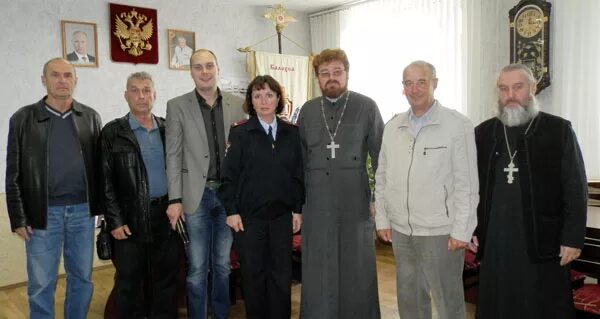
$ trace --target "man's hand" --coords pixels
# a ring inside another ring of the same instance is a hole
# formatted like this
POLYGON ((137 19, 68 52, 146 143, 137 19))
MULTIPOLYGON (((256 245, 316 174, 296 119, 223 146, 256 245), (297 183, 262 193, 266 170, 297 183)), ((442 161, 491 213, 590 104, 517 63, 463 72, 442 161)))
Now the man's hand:
POLYGON ((298 232, 301 228, 302 220, 302 215, 300 214, 293 213, 292 215, 293 217, 292 222, 293 230, 293 234, 298 232))
POLYGON ((379 229, 381 230, 377 230, 377 234, 380 239, 385 242, 391 242, 392 240, 392 234, 391 229, 379 229))
POLYGON ((239 214, 235 214, 233 215, 227 216, 226 223, 228 226, 232 228, 235 232, 244 231, 244 227, 242 221, 242 220, 239 214))
POLYGON ((448 250, 451 251, 457 251, 466 248, 468 244, 467 242, 464 242, 456 239, 452 237, 449 237, 448 244, 448 250))
POLYGON ((16 231, 14 231, 22 240, 29 241, 30 239, 30 235, 33 234, 33 231, 30 225, 25 227, 20 227, 14 230, 16 231))
POLYGON ((122 240, 126 239, 130 236, 133 235, 128 227, 128 225, 124 225, 119 227, 118 227, 111 231, 111 234, 114 238, 118 240, 122 240))
POLYGON ((559 256, 561 257, 560 264, 562 266, 566 265, 572 261, 580 256, 581 250, 581 249, 574 248, 560 245, 560 254, 559 256))
POLYGON ((472 239, 470 243, 468 244, 467 249, 468 249, 474 253, 477 253, 478 251, 479 244, 477 236, 472 236, 472 239))
POLYGON ((185 218, 183 214, 183 207, 181 203, 172 203, 174 204, 169 204, 166 212, 168 216, 171 227, 174 231, 176 228, 176 224, 178 220, 180 217, 184 220, 186 219, 185 218))

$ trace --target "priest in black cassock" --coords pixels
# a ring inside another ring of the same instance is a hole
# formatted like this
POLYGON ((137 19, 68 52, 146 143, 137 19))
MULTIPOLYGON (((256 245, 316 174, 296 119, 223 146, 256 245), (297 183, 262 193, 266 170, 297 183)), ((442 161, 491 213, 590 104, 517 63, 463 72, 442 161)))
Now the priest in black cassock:
POLYGON ((380 318, 377 284, 374 234, 375 228, 371 206, 371 195, 366 167, 367 155, 371 157, 373 169, 376 169, 384 124, 377 106, 371 98, 347 89, 349 63, 344 51, 325 49, 314 59, 313 64, 323 96, 308 101, 302 108, 298 119, 305 169, 306 202, 303 209, 301 318, 306 319, 367 319, 380 318))
POLYGON ((576 137, 569 121, 540 111, 535 97, 536 81, 530 69, 526 65, 512 64, 502 68, 497 80, 498 98, 498 116, 482 123, 475 129, 477 146, 480 187, 480 203, 478 209, 478 227, 475 234, 479 244, 478 255, 481 261, 477 317, 481 319, 507 318, 550 319, 566 319, 575 317, 569 270, 569 263, 579 256, 583 246, 586 226, 587 184, 582 156, 576 137))

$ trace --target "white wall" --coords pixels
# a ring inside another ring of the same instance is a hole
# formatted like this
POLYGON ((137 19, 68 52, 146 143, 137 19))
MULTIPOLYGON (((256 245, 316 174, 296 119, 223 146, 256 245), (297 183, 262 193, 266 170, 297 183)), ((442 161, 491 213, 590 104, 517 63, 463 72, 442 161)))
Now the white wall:
MULTIPOLYGON (((75 1, 71 0, 48 0, 44 1, 24 0, 0 0, 1 15, 0 28, 4 32, 0 39, 0 50, 3 58, 0 67, 0 95, 3 100, 0 110, 0 193, 4 191, 6 144, 9 118, 19 107, 36 102, 46 94, 40 79, 43 64, 51 58, 62 55, 60 20, 69 20, 97 23, 98 37, 99 68, 77 68, 77 74, 79 79, 75 95, 76 99, 95 108, 102 115, 103 124, 129 111, 123 96, 126 77, 133 72, 145 70, 153 75, 157 89, 156 114, 164 116, 167 100, 192 90, 194 86, 188 72, 168 69, 167 29, 187 30, 196 32, 196 48, 206 47, 211 49, 218 55, 222 78, 234 81, 246 80, 245 63, 245 54, 237 52, 236 48, 248 46, 275 34, 275 26, 261 16, 267 8, 235 5, 233 1, 213 0, 182 0, 174 1, 146 0, 112 1, 112 2, 157 9, 158 21, 159 63, 155 65, 120 63, 114 63, 110 61, 109 26, 109 2, 100 0, 75 1)), ((4 195, 0 196, 0 286, 26 281, 25 270, 24 247, 20 240, 10 234, 4 195)), ((308 18, 304 13, 290 12, 299 21, 291 24, 284 30, 284 34, 305 48, 310 49, 308 18)), ((302 55, 309 54, 283 38, 283 53, 302 55)), ((275 37, 258 46, 256 50, 277 52, 277 41, 275 37)))
MULTIPOLYGON (((156 113, 164 116, 167 100, 193 89, 193 83, 188 72, 168 69, 167 29, 178 29, 196 32, 196 48, 205 47, 212 49, 219 58, 222 78, 235 81, 247 79, 245 68, 245 54, 237 52, 236 48, 248 46, 275 34, 275 26, 261 16, 267 8, 250 7, 231 5, 231 1, 209 0, 181 0, 174 2, 155 0, 112 1, 157 9, 158 21, 159 61, 157 65, 121 63, 115 63, 110 60, 109 27, 109 1, 93 0, 83 1, 63 0, 34 1, 30 0, 0 0, 2 10, 0 46, 3 58, 0 68, 0 95, 4 101, 0 110, 0 158, 6 159, 6 140, 9 118, 19 107, 38 101, 45 93, 40 77, 43 64, 50 58, 62 55, 60 20, 71 20, 97 23, 98 33, 99 68, 77 68, 79 81, 75 94, 76 99, 95 108, 101 114, 104 124, 128 110, 123 95, 126 77, 133 72, 144 70, 154 75, 157 89, 156 113)), ((310 48, 308 21, 306 14, 292 12, 299 22, 292 23, 284 30, 284 34, 306 48, 310 48)), ((303 55, 309 54, 283 38, 283 53, 303 55)), ((277 52, 277 41, 275 37, 256 47, 262 51, 277 52)), ((3 159, 0 163, 0 172, 5 172, 5 163, 3 159)), ((4 191, 4 183, 1 183, 0 192, 4 191)))
MULTIPOLYGON (((498 0, 496 1, 468 1, 467 6, 472 20, 465 22, 464 26, 474 28, 470 31, 471 37, 467 52, 464 58, 473 63, 473 70, 465 70, 469 81, 478 89, 465 92, 472 104, 467 106, 468 114, 475 125, 491 117, 495 116, 497 95, 496 90, 496 80, 497 72, 504 66, 510 63, 510 55, 509 10, 517 4, 518 0, 498 0)), ((555 113, 552 104, 552 85, 538 94, 542 110, 551 113, 555 113)))

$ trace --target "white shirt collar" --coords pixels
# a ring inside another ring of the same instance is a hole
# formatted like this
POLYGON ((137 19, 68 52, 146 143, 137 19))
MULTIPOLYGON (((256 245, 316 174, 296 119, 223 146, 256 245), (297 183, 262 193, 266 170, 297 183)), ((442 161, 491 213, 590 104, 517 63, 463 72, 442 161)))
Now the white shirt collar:
POLYGON ((273 127, 272 128, 272 133, 274 141, 276 139, 277 125, 277 121, 275 116, 272 123, 268 123, 264 121, 259 117, 257 115, 259 122, 265 131, 266 134, 268 134, 269 126, 273 127))
POLYGON ((79 54, 78 52, 74 51, 77 56, 79 61, 86 62, 90 62, 87 54, 83 55, 79 54), (82 59, 85 57, 86 60, 82 59))

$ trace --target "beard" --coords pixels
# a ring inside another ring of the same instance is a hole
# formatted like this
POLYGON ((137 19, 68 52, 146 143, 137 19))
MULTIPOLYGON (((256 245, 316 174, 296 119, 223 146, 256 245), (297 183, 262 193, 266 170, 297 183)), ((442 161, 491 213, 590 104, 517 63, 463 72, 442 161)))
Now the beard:
POLYGON ((320 86, 320 88, 324 96, 329 97, 327 98, 335 99, 339 97, 346 91, 347 91, 347 83, 345 86, 341 86, 340 82, 334 79, 329 79, 324 86, 320 86), (333 87, 328 86, 332 83, 337 83, 337 86, 333 87))
POLYGON ((518 106, 514 107, 508 107, 507 105, 511 102, 517 102, 513 100, 507 101, 504 105, 498 100, 497 117, 505 126, 512 127, 523 125, 531 121, 539 112, 539 104, 536 97, 531 94, 524 105, 519 104, 518 106))

